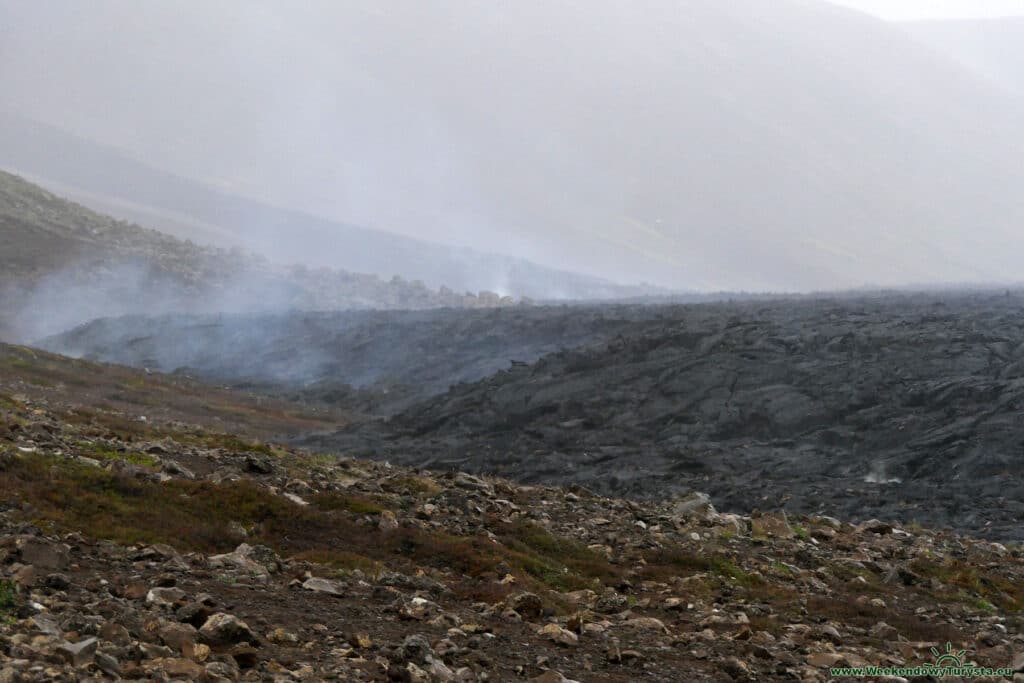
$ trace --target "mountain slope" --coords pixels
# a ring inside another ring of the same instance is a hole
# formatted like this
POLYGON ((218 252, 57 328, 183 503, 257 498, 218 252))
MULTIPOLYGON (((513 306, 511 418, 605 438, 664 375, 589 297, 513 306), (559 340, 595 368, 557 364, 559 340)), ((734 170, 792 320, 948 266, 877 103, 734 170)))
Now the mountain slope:
POLYGON ((234 443, 244 451, 244 439, 278 439, 346 422, 359 417, 318 406, 314 409, 248 392, 232 391, 178 375, 169 375, 64 357, 35 348, 0 343, 0 407, 7 408, 29 401, 47 408, 55 418, 71 424, 92 423, 95 427, 113 433, 124 429, 155 440, 168 435, 163 429, 174 429, 173 425, 189 424, 212 432, 206 445, 231 444, 232 440, 222 438, 228 430, 243 439, 234 443), (125 420, 126 413, 134 417, 131 421, 125 420))
POLYGON ((410 283, 396 277, 387 283, 374 276, 332 270, 277 266, 243 251, 203 247, 134 225, 106 217, 55 196, 18 177, 0 171, 0 339, 27 339, 55 333, 98 317, 134 312, 274 310, 288 309, 391 308, 510 304, 512 299, 458 295, 449 290, 431 291, 421 283, 410 283))
POLYGON ((617 298, 664 292, 656 288, 622 286, 606 280, 539 266, 526 260, 432 243, 396 234, 354 226, 236 196, 148 166, 119 151, 54 128, 0 111, 0 165, 28 175, 36 182, 102 212, 151 226, 183 239, 225 247, 243 247, 262 254, 279 263, 295 263, 370 273, 386 278, 399 275, 410 280, 420 280, 433 287, 447 286, 457 291, 491 291, 536 298, 617 298))
MULTIPOLYGON (((913 40, 899 27, 815 0, 653 0, 640 12, 622 0, 458 4, 426 3, 403 9, 320 3, 298 10, 268 3, 246 18, 243 32, 233 12, 140 10, 137 3, 107 0, 100 12, 58 18, 29 6, 12 15, 7 45, 9 87, 0 79, 0 104, 98 140, 127 145, 147 161, 273 196, 275 203, 388 226, 396 231, 520 255, 547 264, 624 281, 644 280, 678 288, 769 290, 1017 279, 1024 248, 1020 104, 962 66, 913 40), (61 61, 18 47, 58 21, 64 30, 61 61), (109 34, 110 17, 126 16, 146 31, 109 34), (172 46, 192 45, 188 60, 172 46), (76 84, 74 101, 66 100, 71 77, 76 84), (225 31, 236 37, 228 47, 219 38, 225 31)), ((326 254, 352 247, 320 237, 309 248, 326 254)))
POLYGON ((998 86, 1024 97, 1024 17, 1004 17, 992 19, 928 21, 902 23, 901 27, 916 39, 958 61, 998 86))

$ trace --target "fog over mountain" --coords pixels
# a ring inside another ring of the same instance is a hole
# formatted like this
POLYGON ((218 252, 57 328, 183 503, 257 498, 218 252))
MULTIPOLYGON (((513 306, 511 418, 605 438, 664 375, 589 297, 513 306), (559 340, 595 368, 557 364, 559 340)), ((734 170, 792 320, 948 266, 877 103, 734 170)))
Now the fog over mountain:
POLYGON ((828 0, 834 4, 850 7, 890 21, 916 21, 973 18, 993 18, 1024 15, 1024 1, 1020 0, 828 0))
POLYGON ((998 18, 908 22, 903 27, 920 41, 956 59, 997 85, 1024 96, 1024 16, 998 18))
POLYGON ((120 151, 38 122, 0 112, 0 166, 6 165, 54 191, 101 212, 201 244, 255 251, 281 265, 300 264, 424 282, 432 288, 446 287, 459 292, 489 291, 530 297, 563 299, 624 298, 662 293, 655 287, 618 285, 606 279, 544 267, 517 257, 439 244, 416 238, 333 221, 301 211, 283 209, 235 195, 187 178, 156 169, 120 151))
MULTIPOLYGON (((894 25, 820 0, 586 0, 554 0, 502 3, 253 2, 161 3, 103 0, 89 4, 0 2, 0 109, 65 129, 180 176, 202 181, 231 194, 356 225, 511 256, 616 280, 695 289, 799 290, 883 285, 1016 281, 1024 242, 1019 99, 894 25)), ((325 237, 301 244, 309 258, 346 247, 325 237)))

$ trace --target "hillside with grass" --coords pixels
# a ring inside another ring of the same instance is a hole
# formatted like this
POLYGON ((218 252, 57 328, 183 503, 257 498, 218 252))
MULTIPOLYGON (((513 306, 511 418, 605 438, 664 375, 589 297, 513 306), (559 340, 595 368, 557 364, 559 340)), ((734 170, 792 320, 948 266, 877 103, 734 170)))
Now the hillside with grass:
POLYGON ((17 176, 0 171, 0 339, 26 340, 63 330, 96 317, 129 313, 278 310, 301 309, 472 307, 508 304, 513 301, 488 292, 458 294, 449 289, 430 290, 421 282, 404 280, 397 275, 387 282, 377 276, 330 269, 281 266, 243 250, 207 247, 105 216, 57 196, 17 176))

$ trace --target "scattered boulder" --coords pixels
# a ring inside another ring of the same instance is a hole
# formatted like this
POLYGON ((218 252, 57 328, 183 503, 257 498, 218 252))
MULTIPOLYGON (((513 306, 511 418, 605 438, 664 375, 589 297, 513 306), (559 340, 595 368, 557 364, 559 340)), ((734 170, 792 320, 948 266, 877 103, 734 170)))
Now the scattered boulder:
POLYGON ((259 639, 245 622, 232 615, 225 613, 217 613, 210 616, 199 630, 199 634, 205 643, 212 646, 232 645, 242 643, 248 643, 259 644, 259 639))
POLYGON ((545 625, 539 632, 539 634, 560 645, 567 646, 576 646, 579 641, 578 636, 573 632, 563 628, 556 624, 552 623, 545 625))
POLYGON ((158 633, 160 640, 166 645, 181 654, 187 657, 191 657, 198 639, 198 632, 193 626, 184 623, 168 622, 160 626, 158 633))
POLYGON ((552 670, 550 670, 530 679, 530 683, 580 683, 577 681, 569 679, 559 672, 552 670))
POLYGON ((149 590, 146 595, 146 602, 152 604, 165 607, 170 607, 176 605, 185 598, 185 592, 179 588, 173 587, 156 587, 149 590))
POLYGON ((171 658, 162 660, 160 667, 167 674, 172 677, 181 677, 191 680, 201 680, 206 672, 205 668, 201 665, 189 659, 181 658, 171 658))
POLYGON ((423 634, 413 634, 406 637, 400 646, 396 651, 396 659, 401 662, 409 662, 420 665, 426 662, 428 657, 434 654, 429 641, 423 634))
POLYGON ((112 643, 116 645, 123 646, 129 645, 132 641, 131 633, 121 624, 112 621, 108 621, 103 624, 99 631, 99 637, 104 641, 112 643))
POLYGON ((254 575, 262 575, 273 574, 279 571, 281 566, 280 558, 268 547, 261 545, 251 546, 247 543, 243 543, 230 553, 210 556, 208 560, 209 566, 214 569, 221 568, 231 568, 254 575))
POLYGON ((274 474, 278 469, 270 457, 251 454, 245 457, 244 463, 246 472, 257 474, 266 475, 274 474))
POLYGON ((594 611, 603 614, 613 614, 621 612, 628 608, 629 604, 628 597, 610 589, 595 601, 594 611))
POLYGON ((668 629, 662 621, 656 618, 650 617, 637 617, 622 622, 622 627, 659 631, 665 633, 669 633, 668 629))
POLYGON ((480 477, 460 472, 455 475, 453 482, 457 487, 480 492, 487 496, 494 497, 494 490, 493 486, 480 477))
POLYGON ((843 642, 843 637, 835 627, 829 624, 827 624, 818 629, 818 639, 833 643, 835 645, 841 645, 843 642))
POLYGON ((894 529, 893 524, 875 519, 871 519, 856 526, 856 533, 869 533, 882 535, 885 534, 891 534, 894 529))
POLYGON ((811 666, 821 668, 830 668, 844 665, 844 655, 840 653, 828 652, 811 653, 807 657, 807 663, 811 666))
POLYGON ((694 517, 701 519, 707 519, 712 517, 716 512, 710 500, 710 496, 705 493, 694 491, 671 503, 671 514, 676 517, 684 519, 694 517))
POLYGON ((16 539, 16 545, 21 563, 32 566, 39 570, 61 570, 67 567, 69 560, 69 553, 67 548, 61 544, 37 537, 27 536, 16 539))
POLYGON ((376 581, 377 585, 414 590, 420 590, 429 592, 435 595, 441 595, 449 592, 448 587, 443 583, 427 576, 411 576, 393 571, 385 570, 378 575, 376 581))
POLYGON ((722 664, 722 669, 734 679, 739 680, 743 680, 749 678, 751 674, 750 668, 747 663, 735 656, 731 656, 726 658, 722 664))
POLYGON ((69 643, 61 645, 57 648, 57 653, 69 663, 76 667, 83 666, 92 662, 96 653, 98 644, 98 639, 93 637, 74 643, 69 643))
POLYGON ((533 593, 526 592, 517 594, 508 599, 507 603, 508 607, 516 612, 523 617, 528 619, 535 618, 539 618, 543 615, 544 607, 543 602, 540 597, 533 593))
POLYGON ((67 575, 62 573, 54 573, 47 576, 44 581, 44 585, 48 588, 56 590, 67 590, 71 585, 71 581, 67 575))
POLYGON ((751 536, 754 538, 792 539, 796 535, 788 520, 787 515, 783 512, 779 513, 763 513, 751 516, 751 536))
POLYGON ((318 577, 311 577, 303 582, 302 586, 305 590, 342 597, 345 593, 345 585, 340 582, 318 577))

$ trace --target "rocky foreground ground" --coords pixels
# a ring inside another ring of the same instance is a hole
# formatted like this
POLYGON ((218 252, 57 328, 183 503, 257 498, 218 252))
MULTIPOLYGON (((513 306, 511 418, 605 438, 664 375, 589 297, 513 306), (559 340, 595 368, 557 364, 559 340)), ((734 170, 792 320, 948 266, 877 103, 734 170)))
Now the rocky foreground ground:
POLYGON ((455 472, 436 473, 297 450, 251 438, 255 424, 317 419, 211 389, 202 421, 166 395, 199 388, 159 376, 119 374, 115 386, 84 381, 106 367, 4 346, 0 357, 0 501, 0 681, 154 680, 397 681, 824 681, 833 665, 914 665, 935 661, 931 649, 964 649, 978 666, 1023 668, 1024 555, 1020 547, 874 520, 855 525, 825 516, 789 516, 771 508, 748 515, 720 513, 697 492, 654 503, 600 496, 581 486, 550 488, 455 472), (245 433, 225 434, 216 422, 245 433), (148 404, 160 394, 162 411, 148 404))

